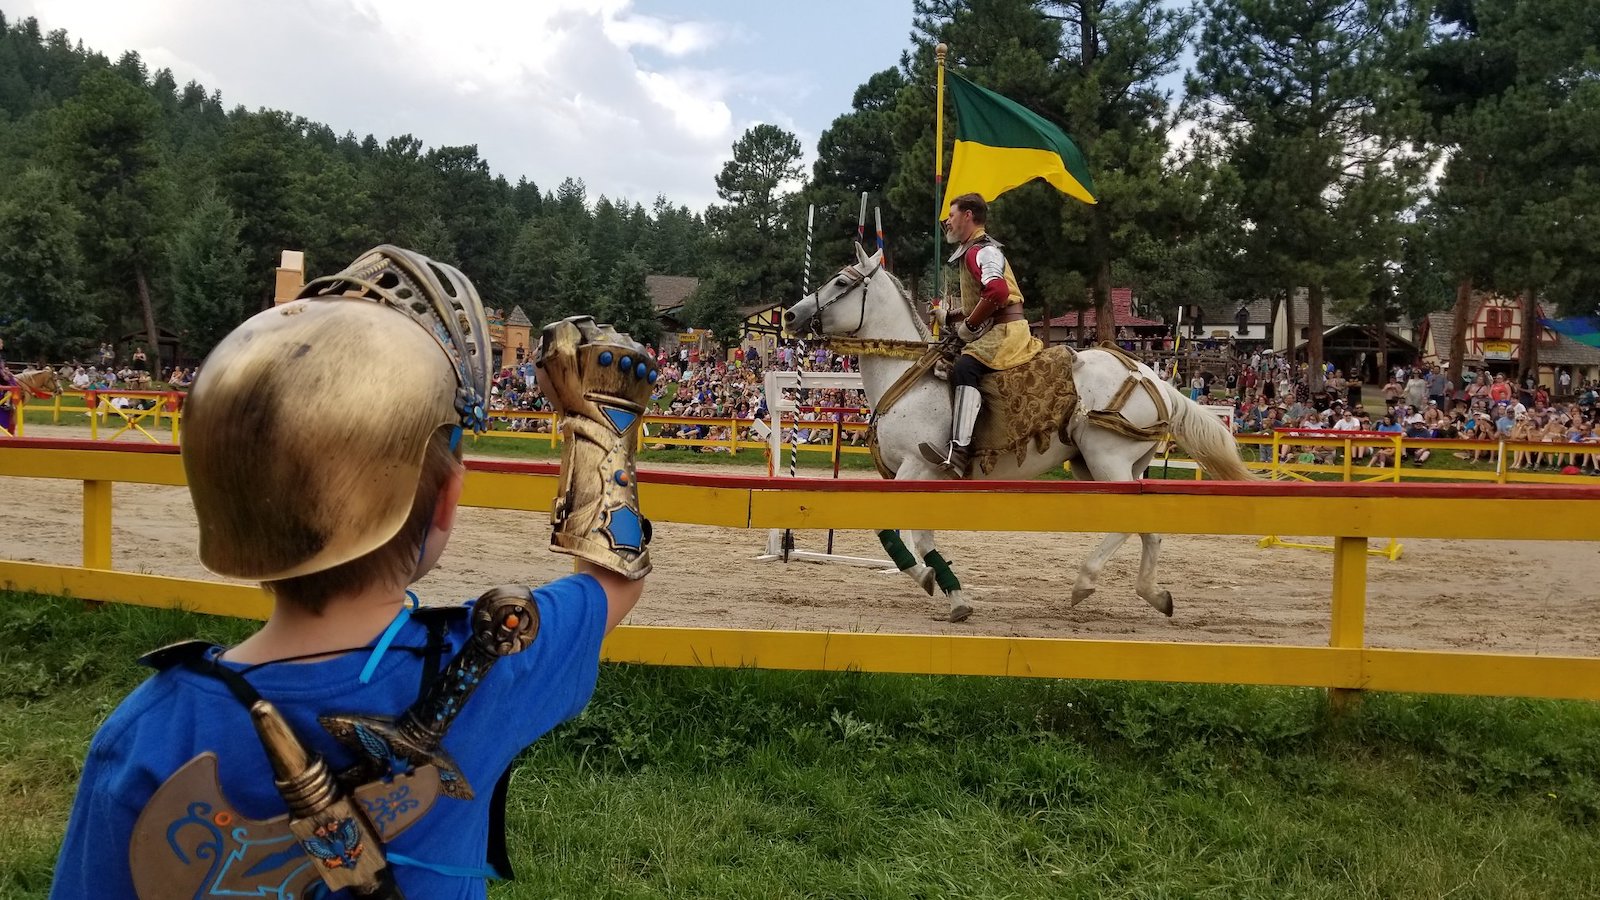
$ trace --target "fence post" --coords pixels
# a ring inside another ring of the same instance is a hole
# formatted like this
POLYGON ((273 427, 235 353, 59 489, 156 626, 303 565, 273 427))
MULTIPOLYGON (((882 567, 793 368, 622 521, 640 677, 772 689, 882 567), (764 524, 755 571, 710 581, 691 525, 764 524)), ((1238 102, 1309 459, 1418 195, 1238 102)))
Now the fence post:
POLYGON ((1508 465, 1506 459, 1506 441, 1502 439, 1498 441, 1496 472, 1496 483, 1501 484, 1506 484, 1508 480, 1508 465))
POLYGON ((1353 452, 1354 446, 1353 439, 1346 437, 1343 441, 1343 469, 1342 478, 1343 482, 1348 483, 1353 480, 1353 452))
POLYGON ((112 568, 111 538, 112 534, 112 503, 114 482, 104 481, 83 481, 83 566, 87 568, 104 569, 112 568))
POLYGON ((729 435, 728 440, 730 456, 737 454, 738 450, 739 426, 739 420, 734 417, 730 417, 729 424, 729 435))
POLYGON ((61 403, 62 393, 58 391, 53 398, 52 424, 59 425, 60 421, 61 403))
MULTIPOLYGON (((1365 607, 1367 591, 1367 538, 1341 536, 1334 539, 1334 558, 1330 637, 1330 647, 1360 649, 1364 647, 1365 607)), ((1359 701, 1360 689, 1332 688, 1328 696, 1335 712, 1344 712, 1354 707, 1359 701)))

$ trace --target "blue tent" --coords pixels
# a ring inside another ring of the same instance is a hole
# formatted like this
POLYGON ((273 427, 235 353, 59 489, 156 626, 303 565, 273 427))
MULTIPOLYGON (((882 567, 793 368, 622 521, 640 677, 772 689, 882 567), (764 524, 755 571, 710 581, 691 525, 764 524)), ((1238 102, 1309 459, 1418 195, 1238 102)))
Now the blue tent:
POLYGON ((1541 317, 1540 321, 1543 326, 1585 345, 1600 348, 1600 316, 1591 316, 1560 319, 1550 319, 1541 317))

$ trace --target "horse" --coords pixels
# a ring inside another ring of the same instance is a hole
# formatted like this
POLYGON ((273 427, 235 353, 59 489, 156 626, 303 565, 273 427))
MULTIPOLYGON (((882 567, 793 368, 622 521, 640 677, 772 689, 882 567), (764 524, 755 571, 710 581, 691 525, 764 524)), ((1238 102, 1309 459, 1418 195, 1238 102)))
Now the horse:
MULTIPOLYGON (((13 375, 13 382, 22 390, 0 393, 0 429, 12 434, 16 432, 16 421, 20 420, 27 400, 30 396, 41 399, 52 397, 61 393, 61 385, 55 373, 48 369, 35 369, 29 368, 13 375)), ((0 386, 5 386, 1 380, 0 386)))
MULTIPOLYGON (((784 329, 792 334, 838 339, 861 346, 859 372, 872 409, 881 469, 897 481, 939 480, 945 476, 916 449, 924 442, 941 447, 948 441, 953 413, 951 388, 932 370, 902 355, 873 350, 894 345, 912 349, 933 346, 926 314, 883 266, 882 250, 870 256, 857 244, 857 263, 841 270, 783 314, 784 329), (916 365, 926 371, 907 386, 895 384, 916 365), (886 410, 879 403, 893 387, 898 393, 886 410)), ((1169 411, 1165 423, 1179 444, 1208 474, 1220 480, 1256 480, 1239 458, 1236 443, 1227 427, 1144 364, 1109 350, 1089 349, 1072 353, 1071 374, 1078 394, 1079 412, 1118 409, 1132 430, 1160 434, 1163 416, 1152 394, 1159 394, 1169 411), (1129 378, 1149 383, 1141 390, 1128 390, 1129 378)), ((1065 440, 1053 435, 1042 451, 1031 440, 1020 463, 1014 453, 1002 454, 987 473, 974 464, 971 477, 980 480, 1022 480, 1069 465, 1076 481, 1124 482, 1139 479, 1157 451, 1160 438, 1136 439, 1098 423, 1093 415, 1073 414, 1064 430, 1065 440)), ((929 530, 883 531, 877 533, 890 557, 932 597, 937 585, 949 601, 948 622, 963 622, 973 609, 929 530)), ((1141 534, 1142 552, 1135 592, 1157 611, 1171 618, 1174 606, 1171 593, 1157 584, 1156 571, 1161 535, 1141 534)), ((1071 593, 1072 607, 1094 594, 1101 570, 1130 534, 1108 534, 1082 565, 1071 593)))

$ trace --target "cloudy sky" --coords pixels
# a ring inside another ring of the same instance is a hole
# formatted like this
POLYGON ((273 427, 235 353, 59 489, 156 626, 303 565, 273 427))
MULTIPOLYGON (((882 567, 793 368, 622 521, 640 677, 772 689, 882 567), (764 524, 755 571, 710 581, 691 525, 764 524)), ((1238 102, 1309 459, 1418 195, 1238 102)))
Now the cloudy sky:
POLYGON ((602 193, 648 203, 658 192, 697 208, 714 200, 713 178, 738 135, 750 125, 767 121, 795 131, 810 156, 820 131, 848 107, 854 88, 873 72, 895 65, 909 41, 910 3, 903 0, 776 2, 753 0, 280 0, 10 0, 7 16, 36 16, 45 30, 60 28, 113 59, 128 48, 139 52, 150 68, 171 67, 180 83, 193 79, 222 92, 226 104, 285 109, 358 135, 414 134, 430 145, 475 143, 494 169, 512 179, 525 175, 547 190, 569 175, 584 178, 592 198, 602 193))

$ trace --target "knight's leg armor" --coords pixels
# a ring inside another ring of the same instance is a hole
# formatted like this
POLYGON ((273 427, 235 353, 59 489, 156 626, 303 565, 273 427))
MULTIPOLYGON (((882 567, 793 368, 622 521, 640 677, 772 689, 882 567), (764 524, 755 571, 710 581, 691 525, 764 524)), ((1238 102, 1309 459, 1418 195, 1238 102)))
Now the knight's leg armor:
POLYGON ((559 484, 552 514, 551 550, 579 557, 632 579, 645 578, 651 568, 647 547, 651 534, 650 523, 639 512, 634 456, 646 403, 658 374, 654 358, 644 347, 609 326, 598 326, 592 318, 578 315, 545 327, 536 359, 541 388, 559 410, 563 449, 559 484))
POLYGON ((979 412, 982 406, 982 398, 978 385, 981 375, 994 371, 973 357, 963 354, 952 368, 951 379, 954 389, 954 404, 950 442, 947 447, 941 448, 929 443, 919 444, 919 450, 924 459, 940 468, 951 477, 965 478, 968 470, 970 446, 979 412))

